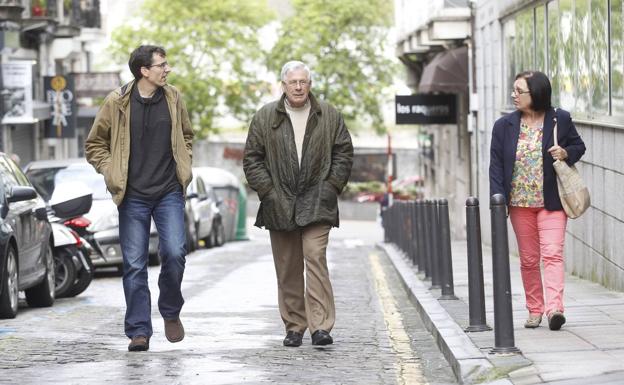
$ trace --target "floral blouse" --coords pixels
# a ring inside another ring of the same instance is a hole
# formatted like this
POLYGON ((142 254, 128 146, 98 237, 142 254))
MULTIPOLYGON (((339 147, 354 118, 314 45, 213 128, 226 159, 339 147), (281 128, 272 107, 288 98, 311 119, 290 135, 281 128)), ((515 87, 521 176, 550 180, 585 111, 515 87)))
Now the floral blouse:
POLYGON ((542 140, 543 132, 542 127, 538 127, 530 128, 525 122, 521 122, 520 131, 517 148, 515 161, 512 175, 510 205, 520 207, 544 207, 543 190, 543 169, 542 140))

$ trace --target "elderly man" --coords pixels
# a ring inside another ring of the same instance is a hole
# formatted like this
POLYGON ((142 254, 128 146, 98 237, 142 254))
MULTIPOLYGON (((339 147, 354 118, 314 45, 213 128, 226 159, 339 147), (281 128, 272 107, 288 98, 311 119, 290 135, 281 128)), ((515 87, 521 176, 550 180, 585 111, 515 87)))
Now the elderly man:
POLYGON ((286 331, 284 346, 300 347, 305 329, 310 329, 313 345, 326 345, 334 343, 330 333, 335 321, 335 306, 326 258, 326 251, 330 228, 339 225, 337 198, 348 180, 352 166, 353 150, 350 135, 339 112, 326 102, 316 99, 310 91, 312 81, 310 69, 303 62, 291 61, 282 66, 281 77, 283 94, 281 98, 262 107, 252 119, 245 148, 243 167, 250 187, 257 192, 261 202, 255 225, 269 230, 278 284, 278 299, 280 312, 286 331))

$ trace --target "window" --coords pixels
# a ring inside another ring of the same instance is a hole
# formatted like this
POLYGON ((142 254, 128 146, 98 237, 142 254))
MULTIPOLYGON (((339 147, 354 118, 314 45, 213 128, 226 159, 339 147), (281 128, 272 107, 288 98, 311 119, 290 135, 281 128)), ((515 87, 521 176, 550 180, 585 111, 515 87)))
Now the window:
POLYGON ((552 103, 557 106, 561 105, 560 100, 560 90, 561 86, 560 75, 560 54, 559 49, 560 45, 559 30, 559 10, 557 1, 552 1, 547 4, 547 32, 548 46, 547 56, 548 66, 547 64, 549 78, 550 78, 552 89, 552 103))
POLYGON ((590 52, 589 63, 591 63, 590 72, 590 94, 591 112, 593 117, 605 116, 609 114, 609 72, 608 49, 609 40, 608 29, 603 27, 608 25, 608 2, 603 0, 591 0, 591 9, 590 52))
POLYGON ((20 186, 32 186, 30 182, 19 167, 15 162, 11 160, 7 160, 7 162, 11 168, 16 179, 20 186))
POLYGON ((199 196, 204 196, 206 195, 206 191, 204 183, 202 179, 198 177, 197 180, 197 192, 199 196))
MULTIPOLYGON (((505 95, 509 95, 515 74, 530 69, 541 70, 548 74, 553 88, 552 97, 553 105, 569 110, 577 117, 599 120, 610 115, 615 116, 624 116, 624 0, 551 0, 542 5, 527 8, 517 13, 503 24, 505 95)), ((511 109, 509 100, 506 96, 504 105, 511 109)))
POLYGON ((591 29, 589 0, 574 0, 573 28, 572 33, 575 45, 573 67, 576 63, 576 71, 574 71, 575 99, 574 111, 576 116, 584 116, 588 117, 589 113, 590 100, 591 78, 590 50, 591 38, 590 33, 591 29))
POLYGON ((575 72, 574 63, 574 47, 572 31, 572 25, 574 17, 571 0, 561 0, 559 3, 559 45, 557 50, 559 54, 559 68, 560 82, 559 86, 560 104, 561 107, 568 110, 573 110, 575 101, 574 92, 575 72))
POLYGON ((611 94, 611 107, 612 115, 617 116, 624 116, 624 13, 623 8, 624 4, 624 0, 611 0, 610 19, 611 31, 610 35, 611 39, 611 94))
POLYGON ((11 187, 18 186, 19 184, 16 179, 10 166, 9 161, 6 157, 2 156, 0 158, 0 176, 2 180, 7 192, 9 191, 11 187))
POLYGON ((522 12, 517 16, 516 21, 517 40, 516 43, 516 61, 517 65, 515 73, 533 69, 535 65, 534 24, 533 9, 529 9, 522 12))
POLYGON ((535 56, 536 62, 533 68, 542 72, 547 73, 546 52, 546 23, 545 6, 540 6, 535 9, 535 42, 536 52, 535 56))
POLYGON ((513 85, 513 80, 515 76, 517 64, 515 58, 515 47, 516 43, 515 20, 511 19, 503 25, 503 40, 505 56, 504 57, 505 62, 504 69, 504 81, 502 105, 511 108, 511 100, 510 96, 513 85))

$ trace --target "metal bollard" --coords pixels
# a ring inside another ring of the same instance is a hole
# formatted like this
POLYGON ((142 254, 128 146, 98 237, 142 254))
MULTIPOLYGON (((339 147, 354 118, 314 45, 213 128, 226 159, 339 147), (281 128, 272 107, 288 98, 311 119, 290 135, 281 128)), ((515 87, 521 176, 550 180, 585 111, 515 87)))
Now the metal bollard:
POLYGON ((430 205, 429 207, 431 219, 430 225, 431 227, 431 243, 432 247, 431 258, 431 285, 430 289, 440 289, 440 241, 439 222, 437 204, 437 200, 430 200, 430 205))
POLYGON ((429 279, 431 278, 432 248, 431 240, 432 228, 432 220, 430 207, 432 202, 428 199, 424 201, 423 209, 424 211, 424 219, 423 226, 424 224, 425 255, 424 257, 425 261, 425 280, 429 279))
POLYGON ((380 216, 382 228, 384 232, 384 242, 387 243, 389 242, 388 220, 388 208, 383 208, 383 206, 380 210, 380 216))
POLYGON ((465 328, 465 332, 474 332, 487 331, 492 329, 486 324, 483 268, 482 256, 480 214, 479 213, 479 202, 477 198, 473 197, 469 197, 466 201, 467 252, 468 254, 468 279, 469 301, 469 326, 465 328))
POLYGON ((389 243, 392 243, 392 235, 391 231, 392 227, 392 207, 388 206, 384 211, 384 224, 387 234, 387 239, 389 243))
POLYGON ((491 349, 491 353, 500 354, 516 354, 521 352, 516 346, 515 348, 511 294, 509 252, 507 233, 507 223, 505 199, 502 194, 496 194, 491 197, 490 203, 492 236, 493 289, 494 299, 494 321, 495 347, 491 349))
POLYGON ((401 248, 405 255, 408 255, 408 248, 407 237, 409 225, 408 220, 406 213, 406 209, 407 205, 405 201, 402 201, 400 207, 401 229, 401 234, 400 232, 401 240, 401 248))
POLYGON ((394 244, 396 245, 397 241, 396 232, 397 234, 397 220, 396 209, 397 207, 395 202, 391 207, 390 218, 391 216, 390 233, 390 241, 394 244))
POLYGON ((416 206, 415 201, 409 201, 409 209, 410 225, 411 223, 409 236, 410 254, 410 258, 413 265, 417 265, 417 255, 416 232, 416 219, 415 210, 416 206))
POLYGON ((424 237, 424 200, 417 200, 415 205, 416 209, 416 227, 417 255, 418 273, 424 273, 425 269, 425 261, 426 253, 424 237))
POLYGON ((401 215, 401 203, 400 201, 396 201, 394 202, 395 212, 395 218, 396 218, 395 222, 396 230, 394 234, 395 234, 395 243, 400 250, 402 250, 401 239, 401 232, 402 228, 401 221, 402 220, 401 215))
POLYGON ((410 206, 410 201, 405 201, 403 211, 405 227, 404 240, 405 248, 405 252, 409 260, 412 260, 411 233, 411 229, 412 225, 411 223, 410 206))
POLYGON ((440 234, 441 241, 440 246, 440 259, 441 297, 438 299, 445 300, 457 300, 458 298, 454 294, 453 270, 452 263, 452 257, 450 231, 448 201, 445 199, 438 199, 438 211, 440 234))

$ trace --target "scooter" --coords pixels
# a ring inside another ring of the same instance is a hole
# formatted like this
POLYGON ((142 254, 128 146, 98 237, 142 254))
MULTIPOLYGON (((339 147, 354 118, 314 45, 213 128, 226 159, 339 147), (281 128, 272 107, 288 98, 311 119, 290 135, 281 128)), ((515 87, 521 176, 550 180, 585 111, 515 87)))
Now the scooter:
POLYGON ((56 297, 72 297, 84 292, 93 280, 94 268, 90 257, 89 244, 75 231, 63 223, 79 219, 87 220, 81 216, 90 210, 92 199, 91 191, 82 184, 67 183, 71 186, 57 186, 50 201, 48 217, 52 226, 54 243, 53 253, 56 269, 56 277, 55 281, 56 297))
POLYGON ((82 239, 73 231, 61 223, 51 221, 59 220, 53 217, 49 219, 51 223, 54 242, 53 254, 55 265, 55 289, 57 298, 66 297, 73 297, 83 292, 89 285, 93 277, 93 266, 91 261, 86 255, 84 243, 82 239))

